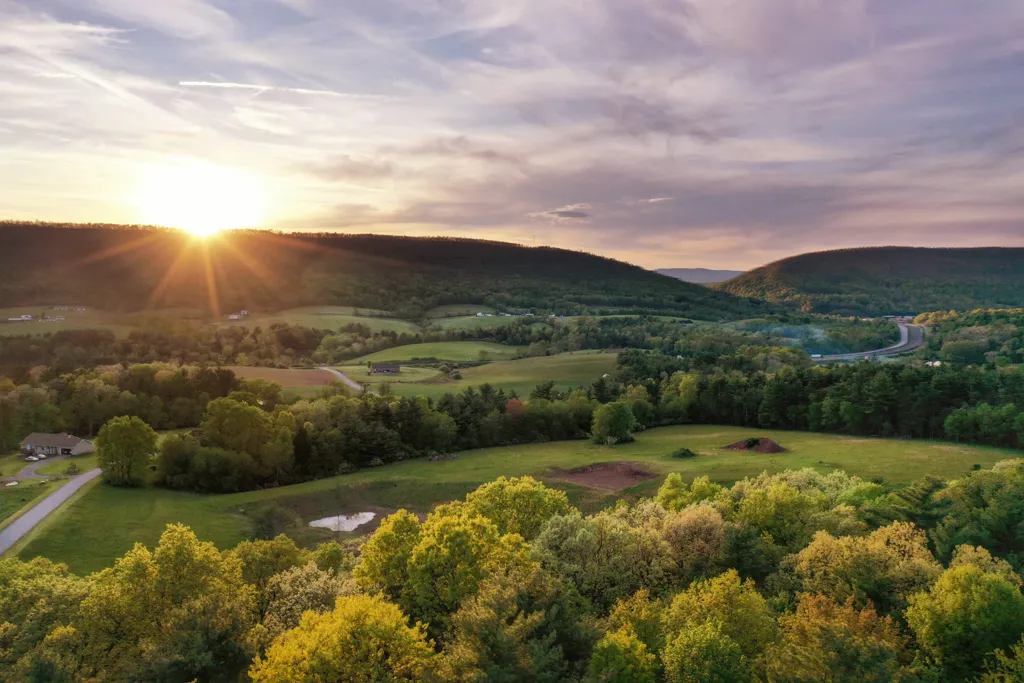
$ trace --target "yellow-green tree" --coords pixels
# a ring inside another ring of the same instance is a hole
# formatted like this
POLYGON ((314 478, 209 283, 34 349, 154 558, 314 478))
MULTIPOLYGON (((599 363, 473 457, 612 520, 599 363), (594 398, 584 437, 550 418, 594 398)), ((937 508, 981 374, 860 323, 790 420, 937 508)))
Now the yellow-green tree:
POLYGON ((419 542, 421 535, 420 524, 416 516, 403 509, 384 519, 374 534, 361 548, 360 559, 353 572, 354 577, 361 588, 369 591, 382 593, 392 600, 398 602, 405 596, 408 579, 408 562, 412 552, 419 542))
POLYGON ((507 478, 503 477, 482 486, 467 496, 466 503, 477 512, 492 522, 500 534, 516 533, 528 541, 535 538, 544 522, 554 516, 568 512, 571 508, 565 493, 545 486, 531 477, 507 478))
POLYGON ((778 637, 777 626, 766 601, 757 591, 753 581, 743 582, 736 570, 730 570, 714 578, 694 583, 689 589, 677 595, 673 600, 666 615, 666 626, 669 633, 687 631, 704 624, 715 623, 717 628, 739 646, 745 655, 752 656, 758 654, 778 637))
POLYGON ((408 619, 397 606, 378 596, 359 595, 339 598, 333 611, 323 614, 307 612, 297 628, 286 632, 268 649, 265 656, 256 660, 249 671, 250 678, 256 683, 321 683, 329 681, 344 681, 348 683, 395 683, 403 681, 418 682, 426 680, 431 670, 435 654, 422 625, 409 626, 408 619))
POLYGON ((137 417, 122 416, 113 418, 102 427, 96 441, 99 463, 103 471, 103 478, 106 483, 116 486, 136 486, 140 484, 147 464, 148 458, 157 451, 158 435, 147 423, 137 417))
POLYGON ((975 565, 966 564, 945 571, 928 591, 911 596, 905 616, 922 649, 942 665, 949 680, 963 680, 981 669, 986 654, 1014 645, 1024 633, 1024 597, 1017 585, 1000 574, 987 572, 975 565))
POLYGON ((662 656, 666 683, 750 683, 753 675, 741 648, 734 640, 724 633, 717 622, 711 621, 684 630, 669 642, 662 656))
POLYGON ((588 666, 586 681, 590 683, 655 683, 658 671, 657 657, 649 652, 646 645, 630 630, 623 629, 606 635, 596 644, 588 666))
POLYGON ((766 655, 767 680, 771 683, 814 683, 820 681, 835 683, 887 683, 897 679, 900 666, 899 658, 906 644, 891 618, 878 616, 872 608, 857 609, 852 598, 841 605, 822 595, 801 594, 796 613, 779 617, 783 639, 768 648, 766 655))

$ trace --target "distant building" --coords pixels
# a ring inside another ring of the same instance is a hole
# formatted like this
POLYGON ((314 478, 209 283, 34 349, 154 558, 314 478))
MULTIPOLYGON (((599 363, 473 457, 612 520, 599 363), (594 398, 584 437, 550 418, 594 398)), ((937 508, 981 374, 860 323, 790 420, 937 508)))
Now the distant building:
POLYGON ((58 434, 32 433, 21 442, 21 452, 26 455, 46 456, 69 455, 82 455, 94 452, 95 448, 92 442, 66 433, 58 434))
POLYGON ((396 363, 371 363, 369 374, 374 375, 396 375, 401 373, 401 369, 400 364, 396 363))
POLYGON ((34 319, 32 315, 26 315, 21 316, 8 318, 8 322, 29 322, 34 319))
POLYGON ((250 312, 248 310, 244 310, 244 309, 240 311, 240 315, 243 317, 247 317, 250 316, 250 312))
POLYGON ((234 321, 241 320, 241 315, 236 314, 232 314, 228 316, 228 319, 234 321))

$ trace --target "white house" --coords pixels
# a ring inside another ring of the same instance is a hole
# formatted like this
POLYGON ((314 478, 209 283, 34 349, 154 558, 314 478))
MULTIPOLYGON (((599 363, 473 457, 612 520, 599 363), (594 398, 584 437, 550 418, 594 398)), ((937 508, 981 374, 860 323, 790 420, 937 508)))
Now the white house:
POLYGON ((32 433, 21 442, 21 449, 23 454, 40 456, 75 455, 82 455, 94 452, 95 448, 92 442, 66 433, 58 434, 32 433))

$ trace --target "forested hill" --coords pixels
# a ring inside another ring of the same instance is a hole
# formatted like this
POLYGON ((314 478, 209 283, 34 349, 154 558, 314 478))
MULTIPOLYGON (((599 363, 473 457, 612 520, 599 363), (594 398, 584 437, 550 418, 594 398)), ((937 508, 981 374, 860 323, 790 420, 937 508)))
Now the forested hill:
POLYGON ((882 247, 841 250, 806 254, 779 261, 751 271, 718 286, 720 290, 740 296, 759 298, 778 303, 794 304, 809 312, 874 315, 919 313, 927 311, 1021 306, 1024 302, 1024 248, 935 249, 900 247, 882 247))
POLYGON ((232 231, 204 241, 176 231, 137 227, 22 224, 0 222, 0 306, 68 303, 90 305, 113 311, 133 311, 153 307, 211 307, 225 312, 246 308, 264 311, 305 305, 336 304, 386 310, 408 318, 434 306, 455 303, 475 303, 509 307, 538 307, 563 313, 648 311, 707 319, 751 317, 772 308, 769 304, 744 300, 609 259, 579 252, 463 239, 327 234, 282 234, 263 231, 232 231))

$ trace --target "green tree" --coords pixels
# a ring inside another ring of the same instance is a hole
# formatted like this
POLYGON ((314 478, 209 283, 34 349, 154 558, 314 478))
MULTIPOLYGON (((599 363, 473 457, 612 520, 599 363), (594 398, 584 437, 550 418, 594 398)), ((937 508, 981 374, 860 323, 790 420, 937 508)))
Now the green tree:
POLYGON ((156 452, 159 436, 150 426, 138 417, 123 416, 112 419, 102 427, 96 441, 99 463, 106 483, 116 486, 136 486, 140 484, 149 458, 156 452))
POLYGON ((998 574, 987 573, 980 567, 969 564, 946 570, 928 591, 911 596, 905 616, 922 649, 942 665, 950 680, 962 680, 981 670, 986 654, 1013 645, 1024 633, 1024 597, 1017 585, 998 574))
POLYGON ((255 589, 256 605, 256 619, 261 622, 266 614, 271 598, 268 592, 269 581, 277 574, 304 564, 308 557, 308 552, 297 547, 292 539, 282 534, 271 540, 243 541, 230 552, 242 563, 242 576, 244 581, 255 589))
POLYGON ((985 673, 978 679, 978 683, 1019 683, 1024 680, 1024 640, 1014 645, 1009 652, 998 650, 994 653, 991 661, 987 663, 985 673))
POLYGON ((592 432, 594 441, 602 444, 627 443, 633 441, 633 431, 637 423, 630 406, 626 402, 618 401, 601 405, 594 413, 594 419, 592 432))
POLYGON ((698 626, 713 623, 718 631, 727 636, 747 655, 752 656, 760 653, 766 646, 777 638, 777 627, 767 603, 757 590, 753 581, 742 582, 736 570, 730 570, 715 578, 696 582, 674 598, 666 615, 666 627, 669 632, 689 631, 698 626))
POLYGON ((623 629, 606 635, 596 644, 588 666, 586 681, 590 683, 655 683, 658 671, 656 656, 648 652, 647 646, 642 642, 629 630, 623 629))
POLYGON ((268 650, 265 656, 256 660, 249 671, 250 678, 256 683, 319 683, 325 681, 345 681, 353 683, 394 683, 402 681, 421 682, 433 667, 434 653, 421 625, 409 627, 407 618, 398 607, 378 597, 360 595, 340 598, 334 610, 325 614, 306 612, 298 627, 284 633, 268 650))
POLYGON ((543 524, 553 516, 567 513, 571 508, 564 492, 544 486, 531 477, 512 478, 508 479, 503 476, 482 486, 467 496, 466 501, 471 508, 489 520, 497 527, 499 534, 516 533, 529 542, 538 535, 543 524))
POLYGON ((313 561, 301 566, 297 566, 274 575, 269 579, 265 590, 266 608, 261 622, 248 636, 249 642, 262 652, 282 633, 299 626, 302 616, 307 612, 325 613, 332 610, 339 596, 355 593, 355 587, 334 574, 320 569, 313 561))
POLYGON ((753 676, 740 646, 712 621, 688 628, 671 639, 662 655, 666 683, 749 683, 753 676))
POLYGON ((632 596, 619 600, 612 609, 607 619, 608 631, 627 630, 638 638, 647 648, 648 652, 657 653, 663 650, 665 643, 665 614, 666 606, 661 600, 652 600, 648 590, 642 588, 632 596))

